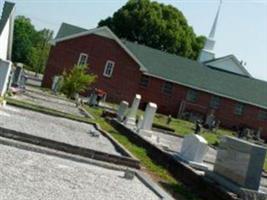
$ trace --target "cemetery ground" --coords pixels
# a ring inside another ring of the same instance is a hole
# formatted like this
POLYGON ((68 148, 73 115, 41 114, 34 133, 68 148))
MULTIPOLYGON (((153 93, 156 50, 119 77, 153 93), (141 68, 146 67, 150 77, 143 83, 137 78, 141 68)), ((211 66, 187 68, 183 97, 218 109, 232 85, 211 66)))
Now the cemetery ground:
MULTIPOLYGON (((8 103, 11 104, 36 111, 43 112, 43 113, 67 118, 69 119, 91 123, 98 123, 104 130, 108 132, 121 144, 127 149, 136 157, 140 160, 142 165, 142 169, 148 173, 161 185, 174 196, 178 199, 199 199, 182 184, 176 181, 168 172, 164 167, 159 165, 152 160, 149 156, 144 148, 136 145, 131 142, 127 137, 112 127, 105 119, 101 117, 104 109, 102 108, 85 106, 86 110, 92 114, 95 119, 85 118, 85 117, 69 110, 62 110, 55 106, 40 105, 36 102, 32 101, 32 99, 21 99, 17 98, 8 98, 8 103)), ((194 124, 183 120, 173 119, 170 125, 171 128, 175 129, 176 134, 182 136, 189 133, 193 133, 194 124)), ((203 132, 203 136, 208 140, 210 144, 216 144, 220 135, 229 135, 233 134, 231 131, 219 129, 216 133, 211 133, 207 131, 203 132)), ((167 117, 166 116, 157 114, 155 118, 155 123, 165 126, 167 117)), ((44 92, 40 92, 50 97, 53 99, 53 94, 52 96, 48 90, 44 92)), ((57 104, 58 102, 51 101, 51 103, 57 104)), ((39 93, 38 88, 35 92, 39 93)), ((59 99, 63 100, 61 96, 59 99)), ((143 113, 141 110, 139 114, 143 113)), ((265 163, 265 170, 267 165, 265 163)))
MULTIPOLYGON (((165 168, 155 163, 147 154, 145 149, 130 142, 128 138, 118 131, 111 126, 105 119, 101 117, 103 109, 99 108, 92 108, 86 106, 86 109, 93 115, 95 119, 88 118, 74 113, 66 112, 70 110, 60 110, 56 107, 44 105, 38 105, 37 101, 32 101, 28 99, 21 98, 20 100, 18 96, 16 97, 7 97, 8 104, 30 110, 35 111, 59 117, 63 117, 69 119, 81 122, 92 123, 98 123, 101 127, 101 128, 109 133, 121 144, 128 150, 137 158, 140 160, 142 166, 142 170, 151 175, 152 178, 168 191, 176 198, 180 200, 187 199, 191 200, 195 200, 199 199, 181 183, 177 182, 168 172, 165 168)), ((50 92, 46 91, 47 92, 42 92, 44 96, 49 97, 54 98, 50 92)), ((56 102, 50 102, 52 105, 56 102)), ((58 99, 62 100, 62 96, 58 99)), ((38 91, 39 95, 41 90, 38 91)))

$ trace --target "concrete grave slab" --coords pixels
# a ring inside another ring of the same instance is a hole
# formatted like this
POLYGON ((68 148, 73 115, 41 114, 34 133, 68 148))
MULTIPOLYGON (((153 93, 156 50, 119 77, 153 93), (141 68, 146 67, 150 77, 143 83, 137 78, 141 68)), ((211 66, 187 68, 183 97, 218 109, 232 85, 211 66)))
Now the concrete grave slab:
POLYGON ((78 159, 68 159, 68 156, 56 156, 57 153, 46 154, 43 150, 38 151, 32 151, 7 145, 1 142, 0 147, 0 169, 1 185, 0 189, 1 199, 18 199, 22 200, 31 199, 37 199, 44 200, 49 199, 60 200, 64 199, 69 200, 75 199, 80 200, 88 199, 101 200, 122 200, 126 199, 133 200, 141 199, 152 200, 158 200, 163 198, 151 189, 147 182, 145 182, 136 175, 131 180, 123 178, 125 172, 123 170, 108 168, 104 166, 91 164, 87 162, 79 162, 78 159))

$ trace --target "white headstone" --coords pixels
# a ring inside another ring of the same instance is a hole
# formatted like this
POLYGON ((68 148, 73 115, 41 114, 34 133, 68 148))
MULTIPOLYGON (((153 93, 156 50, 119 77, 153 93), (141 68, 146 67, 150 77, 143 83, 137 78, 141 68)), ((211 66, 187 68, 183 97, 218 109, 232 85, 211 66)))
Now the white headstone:
POLYGON ((143 121, 141 126, 141 130, 142 129, 150 131, 152 127, 153 122, 155 114, 156 114, 157 106, 155 103, 151 103, 151 101, 146 107, 143 121))
POLYGON ((143 116, 140 116, 138 120, 137 127, 137 129, 140 129, 142 125, 143 121, 143 116))
POLYGON ((118 120, 122 121, 126 115, 129 105, 130 104, 126 101, 121 101, 120 105, 117 111, 117 116, 118 120))
POLYGON ((201 136, 199 135, 192 134, 185 136, 182 145, 181 152, 180 152, 183 159, 189 162, 199 163, 203 163, 204 158, 209 149, 207 141, 201 136))
POLYGON ((51 88, 53 92, 57 92, 57 85, 59 80, 59 76, 54 76, 53 78, 52 87, 51 88))
POLYGON ((129 126, 135 127, 136 125, 136 116, 137 112, 141 99, 141 95, 137 94, 136 95, 134 99, 128 115, 125 122, 126 125, 129 126))
POLYGON ((12 66, 12 63, 9 61, 0 60, 0 94, 1 98, 6 92, 8 88, 8 83, 11 70, 12 66))

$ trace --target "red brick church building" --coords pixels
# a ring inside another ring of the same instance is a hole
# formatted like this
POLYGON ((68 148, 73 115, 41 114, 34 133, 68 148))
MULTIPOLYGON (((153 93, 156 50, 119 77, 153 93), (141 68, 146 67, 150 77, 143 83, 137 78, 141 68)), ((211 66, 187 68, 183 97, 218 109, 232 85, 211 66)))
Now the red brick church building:
POLYGON ((159 112, 181 117, 190 117, 194 116, 205 117, 209 112, 214 111, 216 118, 220 120, 222 125, 229 128, 241 126, 246 126, 256 130, 261 129, 262 137, 267 140, 267 82, 253 78, 234 55, 230 55, 216 59, 213 50, 215 42, 213 39, 219 12, 218 11, 212 30, 200 55, 198 61, 192 60, 157 50, 146 46, 120 39, 107 27, 102 27, 90 30, 63 23, 53 43, 45 71, 43 82, 43 87, 51 87, 53 77, 57 75, 61 75, 64 70, 70 69, 76 64, 88 64, 90 67, 88 71, 98 76, 97 82, 92 86, 106 91, 108 95, 106 100, 119 103, 121 100, 132 101, 135 94, 140 94, 142 97, 142 106, 149 102, 157 103, 159 112))

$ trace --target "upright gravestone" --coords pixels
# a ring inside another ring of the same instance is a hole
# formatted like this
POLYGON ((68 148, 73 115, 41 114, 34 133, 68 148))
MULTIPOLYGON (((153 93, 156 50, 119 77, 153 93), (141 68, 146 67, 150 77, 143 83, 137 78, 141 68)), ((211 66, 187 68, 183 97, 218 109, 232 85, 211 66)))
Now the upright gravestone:
POLYGON ((54 93, 57 93, 58 92, 58 88, 60 77, 61 76, 54 76, 53 79, 51 89, 54 93))
POLYGON ((207 153, 209 149, 207 141, 201 136, 199 135, 192 134, 185 136, 183 141, 181 150, 179 155, 183 160, 187 162, 193 167, 195 167, 201 169, 207 169, 207 166, 204 164, 203 163, 204 158, 207 153))
POLYGON ((216 160, 214 168, 214 173, 220 176, 214 176, 217 180, 219 182, 235 192, 240 192, 241 188, 257 191, 259 190, 262 172, 266 154, 266 149, 263 147, 234 137, 224 136, 221 140, 217 154, 216 160), (223 177, 224 179, 219 178, 223 177))
POLYGON ((126 101, 121 101, 121 102, 118 109, 116 115, 117 113, 117 117, 119 121, 123 121, 123 120, 126 115, 128 109, 129 103, 126 101))
POLYGON ((157 107, 158 106, 154 103, 149 102, 151 103, 147 104, 145 111, 144 116, 141 127, 141 129, 149 131, 151 130, 155 114, 156 114, 157 107))
POLYGON ((0 97, 3 97, 6 92, 8 88, 8 83, 11 70, 12 66, 12 63, 9 61, 0 60, 0 97))
POLYGON ((98 96, 94 91, 89 97, 88 104, 91 106, 97 106, 98 104, 97 100, 98 96))
POLYGON ((137 130, 140 130, 143 122, 143 116, 140 116, 138 120, 137 126, 137 130))
POLYGON ((16 65, 16 66, 13 77, 13 83, 12 83, 13 85, 18 86, 20 85, 20 81, 23 73, 23 64, 19 63, 16 65))
POLYGON ((11 67, 11 70, 8 81, 8 88, 10 88, 12 86, 13 76, 14 73, 11 67))
POLYGON ((136 125, 136 116, 137 112, 141 99, 141 95, 137 94, 136 95, 134 99, 129 112, 125 122, 126 125, 131 127, 135 127, 136 125))

